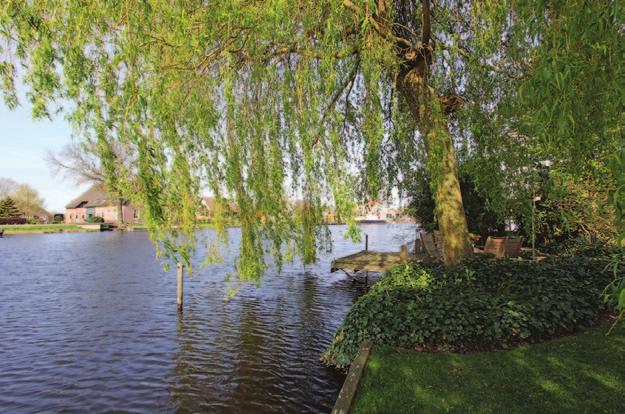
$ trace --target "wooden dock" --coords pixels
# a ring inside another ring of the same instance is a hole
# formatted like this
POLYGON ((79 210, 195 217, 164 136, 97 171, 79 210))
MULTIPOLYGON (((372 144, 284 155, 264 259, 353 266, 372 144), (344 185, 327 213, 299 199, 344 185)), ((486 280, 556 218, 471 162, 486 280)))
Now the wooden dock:
POLYGON ((342 270, 357 272, 359 271, 384 272, 389 270, 409 261, 418 259, 418 256, 407 254, 403 257, 401 252, 382 252, 366 250, 360 252, 333 260, 331 264, 331 272, 342 270))
POLYGON ((361 271, 370 272, 385 272, 406 263, 413 261, 428 261, 432 259, 425 250, 421 248, 421 243, 419 239, 407 244, 402 245, 399 252, 387 252, 373 251, 369 250, 368 235, 365 233, 365 249, 353 254, 335 259, 331 263, 331 272, 341 270, 347 273, 350 271, 355 274, 361 271), (414 245, 413 253, 409 253, 408 245, 414 245))

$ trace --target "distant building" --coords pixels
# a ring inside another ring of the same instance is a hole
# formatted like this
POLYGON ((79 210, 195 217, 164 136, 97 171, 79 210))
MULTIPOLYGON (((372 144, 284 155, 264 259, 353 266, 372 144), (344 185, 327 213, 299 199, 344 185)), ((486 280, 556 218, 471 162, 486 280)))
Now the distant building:
POLYGON ((382 213, 384 216, 385 221, 392 223, 414 223, 416 222, 415 218, 409 215, 405 209, 397 208, 390 208, 386 209, 382 209, 382 213))
POLYGON ((324 208, 323 206, 322 212, 323 222, 327 224, 337 224, 341 223, 341 218, 336 209, 332 207, 325 206, 324 208))
POLYGON ((48 224, 53 222, 53 217, 54 215, 42 207, 38 212, 33 215, 33 218, 37 220, 38 223, 43 224, 48 224))
MULTIPOLYGON (((118 218, 119 200, 109 195, 105 190, 101 184, 96 184, 72 201, 66 206, 65 219, 65 223, 85 223, 89 221, 90 217, 101 217, 105 223, 114 224, 118 224, 118 218)), ((136 223, 140 222, 140 217, 139 212, 128 200, 122 200, 122 219, 123 223, 136 223)))
POLYGON ((377 222, 400 223, 413 223, 416 221, 403 209, 387 207, 375 200, 369 200, 368 202, 357 207, 355 211, 355 220, 362 222, 377 222))
POLYGON ((209 221, 213 220, 217 211, 221 209, 221 213, 225 219, 234 219, 239 217, 239 207, 233 202, 228 200, 224 200, 221 205, 215 197, 203 196, 201 203, 202 206, 197 218, 201 220, 209 221))

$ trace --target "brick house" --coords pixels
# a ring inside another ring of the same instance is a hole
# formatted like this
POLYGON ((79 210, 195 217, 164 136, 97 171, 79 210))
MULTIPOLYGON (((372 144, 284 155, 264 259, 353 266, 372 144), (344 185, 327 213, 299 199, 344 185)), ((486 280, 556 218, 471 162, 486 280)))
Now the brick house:
MULTIPOLYGON (((105 223, 118 224, 118 211, 120 203, 119 200, 109 195, 101 184, 96 184, 83 193, 78 197, 70 202, 66 207, 65 218, 65 223, 84 223, 88 221, 89 217, 95 216, 102 217, 105 223)), ((139 212, 128 200, 122 200, 121 204, 122 208, 122 219, 123 223, 140 223, 140 217, 139 212)))

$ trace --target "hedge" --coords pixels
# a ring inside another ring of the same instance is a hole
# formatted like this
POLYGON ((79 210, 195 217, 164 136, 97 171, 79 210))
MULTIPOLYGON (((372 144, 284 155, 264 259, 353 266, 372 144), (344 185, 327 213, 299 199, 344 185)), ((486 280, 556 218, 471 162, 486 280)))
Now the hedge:
POLYGON ((0 217, 0 225, 18 225, 25 224, 27 223, 27 219, 23 217, 0 217))

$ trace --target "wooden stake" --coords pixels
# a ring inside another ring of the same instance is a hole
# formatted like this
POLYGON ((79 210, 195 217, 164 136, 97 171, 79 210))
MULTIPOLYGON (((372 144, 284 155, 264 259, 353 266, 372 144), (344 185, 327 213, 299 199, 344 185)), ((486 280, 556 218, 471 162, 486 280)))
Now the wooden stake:
POLYGON ((178 262, 177 267, 177 306, 179 311, 182 311, 183 307, 183 264, 180 262, 178 262))
POLYGON ((400 258, 402 262, 407 262, 409 257, 408 252, 407 246, 406 244, 402 244, 400 248, 400 258))

